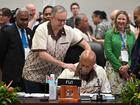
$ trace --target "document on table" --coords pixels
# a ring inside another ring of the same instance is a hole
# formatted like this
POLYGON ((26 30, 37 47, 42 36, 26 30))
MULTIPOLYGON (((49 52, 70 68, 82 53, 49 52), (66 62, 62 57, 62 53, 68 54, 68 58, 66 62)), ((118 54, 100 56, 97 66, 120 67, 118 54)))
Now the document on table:
MULTIPOLYGON (((114 100, 115 98, 116 97, 111 94, 109 94, 101 93, 102 96, 103 94, 103 98, 107 100, 114 100)), ((91 97, 89 98, 95 98, 93 97, 97 98, 95 97, 99 94, 97 93, 90 94, 84 93, 86 94, 80 94, 81 99, 82 98, 86 97, 85 98, 91 97)))
MULTIPOLYGON (((17 93, 19 97, 39 97, 37 98, 44 97, 49 97, 49 94, 37 93, 27 93, 23 92, 19 92, 17 93)), ((90 94, 86 93, 84 94, 80 94, 80 96, 81 98, 89 100, 90 98, 94 98, 93 97, 98 95, 98 93, 96 93, 90 94)), ((101 95, 103 95, 106 100, 115 99, 115 97, 111 94, 107 94, 101 93, 101 95)))
POLYGON ((17 93, 19 97, 39 97, 37 98, 44 97, 49 97, 49 94, 37 93, 27 93, 23 92, 19 92, 17 93))

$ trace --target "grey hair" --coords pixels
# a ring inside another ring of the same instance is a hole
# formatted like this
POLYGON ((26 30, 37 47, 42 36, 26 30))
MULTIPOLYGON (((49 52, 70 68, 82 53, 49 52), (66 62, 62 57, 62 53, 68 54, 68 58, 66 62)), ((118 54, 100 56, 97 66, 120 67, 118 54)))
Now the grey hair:
POLYGON ((86 16, 86 14, 82 13, 81 13, 77 15, 75 19, 75 25, 76 27, 79 26, 80 22, 81 22, 82 18, 86 16))
POLYGON ((54 7, 53 6, 52 14, 50 15, 55 16, 56 14, 57 13, 67 12, 65 8, 63 6, 59 5, 58 5, 54 7))
POLYGON ((16 14, 16 16, 21 12, 26 11, 24 12, 28 12, 29 15, 29 11, 25 8, 19 8, 16 12, 15 16, 16 14))

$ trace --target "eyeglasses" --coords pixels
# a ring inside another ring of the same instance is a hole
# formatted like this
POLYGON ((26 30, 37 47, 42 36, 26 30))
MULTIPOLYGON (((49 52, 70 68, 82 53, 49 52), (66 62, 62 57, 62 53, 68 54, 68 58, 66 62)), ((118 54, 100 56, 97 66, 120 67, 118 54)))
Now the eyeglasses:
POLYGON ((62 22, 60 23, 65 22, 66 22, 66 19, 60 19, 55 17, 57 21, 62 22))

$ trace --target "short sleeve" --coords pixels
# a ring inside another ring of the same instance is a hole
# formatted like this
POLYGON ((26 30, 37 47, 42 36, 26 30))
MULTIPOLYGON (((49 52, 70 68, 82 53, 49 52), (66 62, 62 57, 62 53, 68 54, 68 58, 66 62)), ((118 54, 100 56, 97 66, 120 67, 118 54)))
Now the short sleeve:
POLYGON ((47 24, 42 24, 39 26, 38 27, 35 32, 32 42, 32 50, 46 50, 47 46, 46 48, 47 39, 47 35, 48 31, 47 28, 45 28, 47 24))
POLYGON ((80 33, 76 31, 72 28, 68 26, 64 26, 66 27, 64 28, 68 30, 66 31, 67 33, 70 37, 71 41, 71 45, 69 46, 72 46, 79 43, 83 40, 83 37, 79 34, 80 33))

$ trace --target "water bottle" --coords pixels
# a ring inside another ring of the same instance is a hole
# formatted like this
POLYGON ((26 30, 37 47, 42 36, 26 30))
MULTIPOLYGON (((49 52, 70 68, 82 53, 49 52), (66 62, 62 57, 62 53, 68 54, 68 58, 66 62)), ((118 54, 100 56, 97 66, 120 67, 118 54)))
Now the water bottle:
POLYGON ((57 97, 56 92, 56 88, 55 75, 53 74, 51 74, 49 80, 50 78, 49 83, 49 100, 56 100, 57 97))

